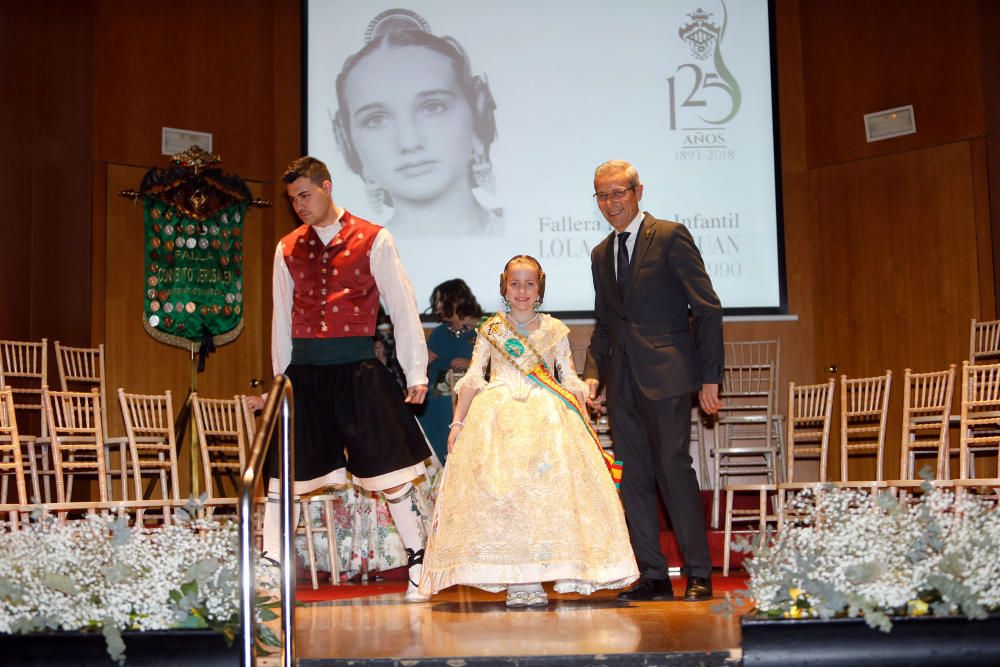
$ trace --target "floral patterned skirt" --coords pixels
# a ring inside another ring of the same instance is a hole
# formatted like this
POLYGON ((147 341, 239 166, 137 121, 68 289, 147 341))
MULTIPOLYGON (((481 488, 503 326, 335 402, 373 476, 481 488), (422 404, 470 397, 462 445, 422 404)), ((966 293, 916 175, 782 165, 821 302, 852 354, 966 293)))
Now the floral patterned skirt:
MULTIPOLYGON (((334 496, 332 504, 340 577, 343 582, 360 574, 366 576, 407 565, 407 555, 381 492, 372 492, 349 483, 346 487, 327 492, 334 496)), ((413 481, 416 491, 414 497, 426 532, 429 528, 436 490, 435 485, 441 469, 434 458, 426 462, 426 476, 413 481)), ((323 503, 311 503, 314 549, 319 570, 330 572, 330 554, 325 531, 323 503)), ((298 536, 295 548, 302 563, 307 563, 306 537, 298 536)))

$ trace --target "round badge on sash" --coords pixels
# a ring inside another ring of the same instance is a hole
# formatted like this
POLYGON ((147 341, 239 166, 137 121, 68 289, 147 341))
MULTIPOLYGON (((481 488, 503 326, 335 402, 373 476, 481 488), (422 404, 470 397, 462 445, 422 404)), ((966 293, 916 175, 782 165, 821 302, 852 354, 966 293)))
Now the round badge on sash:
POLYGON ((523 355, 524 351, 524 347, 521 342, 513 338, 505 340, 504 346, 505 350, 513 357, 517 358, 523 355))

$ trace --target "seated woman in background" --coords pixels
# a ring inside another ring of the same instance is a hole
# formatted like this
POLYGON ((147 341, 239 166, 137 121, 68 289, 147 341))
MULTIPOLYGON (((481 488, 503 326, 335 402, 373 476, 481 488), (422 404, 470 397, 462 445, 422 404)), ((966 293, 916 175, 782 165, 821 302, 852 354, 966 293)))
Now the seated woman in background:
POLYGON ((452 420, 451 391, 446 381, 448 369, 464 374, 471 359, 476 337, 475 327, 484 314, 469 286, 463 280, 456 278, 442 283, 435 287, 430 298, 431 308, 442 323, 432 330, 427 342, 429 357, 428 373, 429 389, 423 412, 419 418, 425 433, 440 461, 444 463, 447 456, 448 425, 452 420))

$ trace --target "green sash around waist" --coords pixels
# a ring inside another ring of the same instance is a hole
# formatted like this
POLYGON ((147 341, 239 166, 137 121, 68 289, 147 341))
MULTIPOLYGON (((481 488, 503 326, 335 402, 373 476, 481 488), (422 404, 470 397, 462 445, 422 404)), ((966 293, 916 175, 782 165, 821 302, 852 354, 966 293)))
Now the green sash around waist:
POLYGON ((374 358, 374 342, 371 336, 355 336, 353 337, 323 338, 292 338, 292 347, 291 364, 306 365, 332 365, 350 363, 374 358))

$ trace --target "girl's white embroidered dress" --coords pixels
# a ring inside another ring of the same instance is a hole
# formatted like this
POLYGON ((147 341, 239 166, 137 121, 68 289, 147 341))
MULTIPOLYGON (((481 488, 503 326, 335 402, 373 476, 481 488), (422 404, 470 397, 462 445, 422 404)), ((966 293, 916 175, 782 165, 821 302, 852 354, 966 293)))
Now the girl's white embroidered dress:
MULTIPOLYGON (((524 375, 481 335, 477 339, 468 372, 455 387, 457 392, 468 386, 481 389, 469 408, 462 432, 446 464, 443 483, 436 502, 420 585, 420 593, 431 594, 457 584, 474 586, 494 593, 504 590, 508 585, 555 581, 555 591, 589 594, 601 588, 624 588, 636 579, 638 574, 619 497, 602 456, 578 414, 552 392, 524 375), (489 365, 490 381, 484 380, 489 365)), ((542 313, 539 327, 527 336, 528 342, 540 353, 553 376, 570 391, 587 393, 573 366, 566 324, 542 313)))

